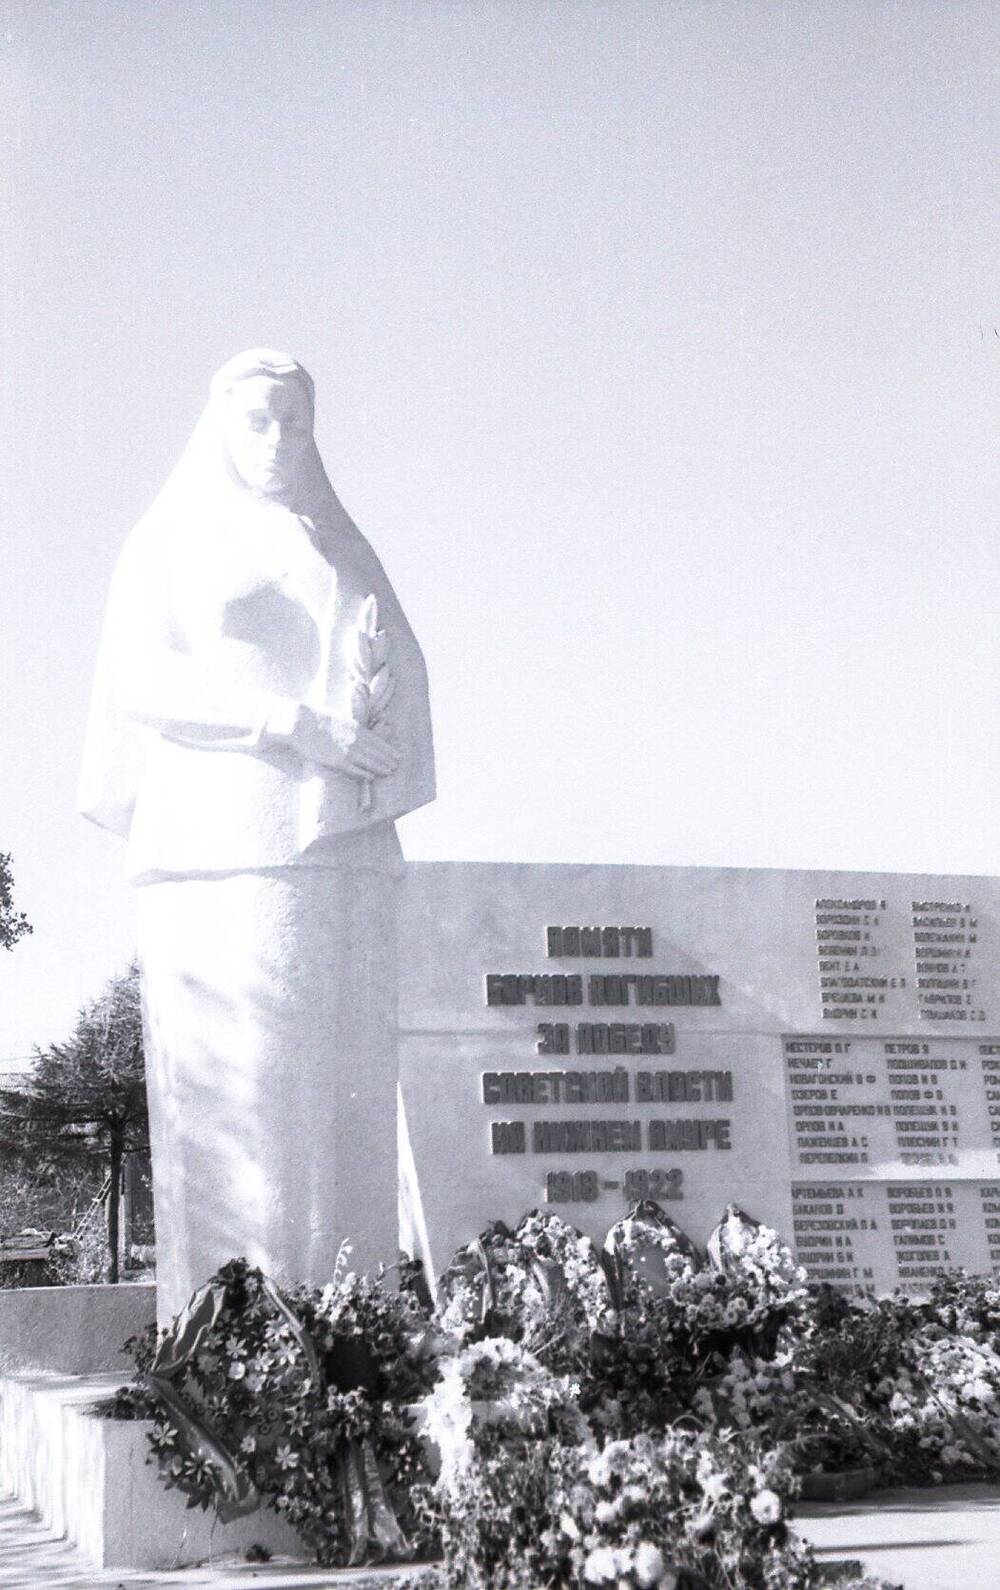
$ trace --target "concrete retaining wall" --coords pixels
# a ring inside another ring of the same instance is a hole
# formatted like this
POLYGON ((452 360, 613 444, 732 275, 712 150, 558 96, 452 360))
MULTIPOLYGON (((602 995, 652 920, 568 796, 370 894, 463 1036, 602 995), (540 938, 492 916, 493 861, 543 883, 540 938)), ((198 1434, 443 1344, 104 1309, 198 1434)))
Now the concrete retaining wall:
POLYGON ((53 1532, 73 1542, 95 1566, 149 1569, 184 1567, 234 1553, 243 1555, 251 1544, 265 1545, 275 1558, 303 1560, 307 1554, 300 1539, 269 1508, 227 1525, 216 1522, 213 1514, 187 1508, 186 1499, 178 1490, 166 1490, 149 1458, 148 1423, 109 1420, 93 1413, 94 1406, 111 1395, 123 1377, 108 1375, 78 1378, 36 1375, 0 1378, 0 1485, 36 1511, 53 1532))
POLYGON ((64 1374, 126 1373, 130 1365, 120 1350, 128 1337, 138 1334, 155 1319, 155 1286, 150 1284, 124 1284, 12 1289, 0 1289, 0 1372, 40 1370, 64 1374))

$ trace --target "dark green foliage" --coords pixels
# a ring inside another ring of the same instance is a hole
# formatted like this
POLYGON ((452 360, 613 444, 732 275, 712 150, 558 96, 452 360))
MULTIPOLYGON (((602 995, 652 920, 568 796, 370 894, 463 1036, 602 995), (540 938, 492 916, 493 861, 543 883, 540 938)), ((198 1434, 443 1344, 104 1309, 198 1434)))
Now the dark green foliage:
POLYGON ((70 1039, 38 1053, 31 1073, 15 1085, 0 1090, 0 1147, 7 1165, 34 1176, 51 1175, 53 1167, 97 1167, 110 1181, 107 1203, 108 1221, 109 1280, 118 1281, 118 1211, 124 1161, 128 1154, 149 1151, 138 967, 133 966, 126 974, 110 981, 101 996, 82 1011, 70 1039))
POLYGON ((11 949, 19 939, 34 930, 24 913, 15 910, 13 902, 13 885, 12 858, 10 854, 0 852, 0 948, 11 949))

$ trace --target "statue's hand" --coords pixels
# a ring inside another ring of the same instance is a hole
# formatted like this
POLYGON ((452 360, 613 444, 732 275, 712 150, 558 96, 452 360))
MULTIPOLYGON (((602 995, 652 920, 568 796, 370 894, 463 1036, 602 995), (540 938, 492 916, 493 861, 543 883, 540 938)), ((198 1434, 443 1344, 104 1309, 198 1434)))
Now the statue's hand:
POLYGON ((355 723, 324 712, 306 709, 299 714, 293 737, 294 747, 304 760, 362 779, 382 776, 395 772, 399 764, 398 755, 387 739, 378 733, 355 723))

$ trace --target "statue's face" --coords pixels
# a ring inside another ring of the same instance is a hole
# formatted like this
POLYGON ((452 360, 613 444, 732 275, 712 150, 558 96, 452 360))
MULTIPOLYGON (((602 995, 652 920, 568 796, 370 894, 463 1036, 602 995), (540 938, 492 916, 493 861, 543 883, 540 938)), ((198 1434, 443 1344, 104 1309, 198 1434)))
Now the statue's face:
POLYGON ((224 398, 221 416, 223 437, 233 468, 248 487, 256 494, 280 497, 292 487, 312 435, 312 418, 308 399, 298 383, 281 381, 259 376, 237 381, 224 398))

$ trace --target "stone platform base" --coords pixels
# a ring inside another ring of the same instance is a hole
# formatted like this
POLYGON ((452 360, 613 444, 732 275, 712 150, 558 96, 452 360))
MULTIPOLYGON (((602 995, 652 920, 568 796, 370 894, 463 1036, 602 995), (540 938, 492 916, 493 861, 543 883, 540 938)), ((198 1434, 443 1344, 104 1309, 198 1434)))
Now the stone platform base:
POLYGON ((15 1374, 39 1370, 74 1376, 110 1372, 126 1373, 128 1361, 122 1350, 126 1339, 138 1335, 156 1319, 155 1285, 144 1283, 128 1283, 119 1285, 86 1285, 59 1287, 0 1289, 0 1373, 15 1374))
POLYGON ((168 1570, 245 1552, 253 1544, 266 1547, 273 1559, 291 1563, 306 1560, 302 1541, 268 1508, 225 1526, 199 1509, 188 1509, 182 1493, 164 1488, 153 1464, 148 1463, 147 1423, 110 1420, 93 1412, 96 1403, 107 1400, 126 1377, 107 1373, 83 1377, 50 1374, 14 1375, 0 1379, 0 1489, 13 1494, 34 1511, 53 1534, 67 1539, 94 1566, 168 1570))
POLYGON ((854 1502, 803 1505, 797 1509, 792 1526, 811 1543, 821 1563, 844 1558, 859 1560, 865 1570, 907 1590, 962 1590, 968 1586, 994 1590, 1000 1585, 1000 1485, 965 1483, 939 1487, 876 1491, 854 1502))
POLYGON ((53 1536, 21 1503, 0 1497, 0 1590, 40 1590, 153 1590, 254 1590, 444 1590, 432 1568, 371 1567, 353 1570, 331 1570, 317 1566, 252 1564, 235 1557, 216 1557, 211 1564, 172 1571, 94 1567, 70 1544, 53 1536))

